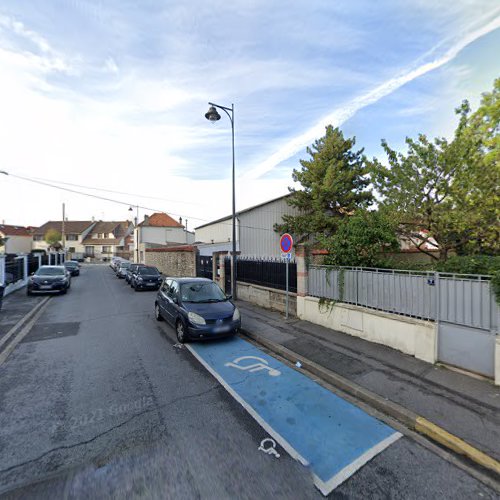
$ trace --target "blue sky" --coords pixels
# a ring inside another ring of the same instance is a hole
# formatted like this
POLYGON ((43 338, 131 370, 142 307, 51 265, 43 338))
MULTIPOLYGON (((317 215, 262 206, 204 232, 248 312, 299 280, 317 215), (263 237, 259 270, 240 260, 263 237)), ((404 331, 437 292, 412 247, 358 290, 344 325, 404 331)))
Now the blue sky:
MULTIPOLYGON (((214 125, 204 119, 208 101, 235 106, 237 181, 237 207, 243 208, 286 193, 299 159, 305 157, 305 147, 319 137, 327 123, 338 125, 370 156, 381 156, 380 139, 385 137, 394 148, 403 147, 405 135, 450 135, 456 123, 453 109, 466 97, 476 106, 482 91, 491 90, 494 78, 500 76, 500 6, 493 0, 338 1, 292 2, 252 1, 114 1, 47 0, 40 2, 13 0, 0 4, 0 168, 16 174, 121 191, 130 195, 99 193, 129 203, 167 211, 190 221, 190 228, 230 212, 231 125, 225 116, 214 125)), ((28 184, 12 177, 0 176, 0 219, 10 223, 37 225, 60 216, 60 204, 65 201, 71 219, 105 218, 123 219, 130 215, 125 206, 28 184)))

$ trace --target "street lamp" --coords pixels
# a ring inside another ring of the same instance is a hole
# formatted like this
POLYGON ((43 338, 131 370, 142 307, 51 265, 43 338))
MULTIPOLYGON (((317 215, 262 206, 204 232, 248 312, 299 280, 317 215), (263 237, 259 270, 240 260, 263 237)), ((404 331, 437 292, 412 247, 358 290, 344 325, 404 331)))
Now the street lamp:
POLYGON ((214 122, 220 120, 221 117, 216 108, 222 109, 227 115, 231 121, 232 133, 232 241, 231 264, 231 292, 234 298, 237 299, 236 280, 235 270, 236 268, 236 224, 235 201, 235 161, 234 138, 234 104, 232 104, 230 108, 209 102, 210 107, 205 116, 209 121, 214 122))

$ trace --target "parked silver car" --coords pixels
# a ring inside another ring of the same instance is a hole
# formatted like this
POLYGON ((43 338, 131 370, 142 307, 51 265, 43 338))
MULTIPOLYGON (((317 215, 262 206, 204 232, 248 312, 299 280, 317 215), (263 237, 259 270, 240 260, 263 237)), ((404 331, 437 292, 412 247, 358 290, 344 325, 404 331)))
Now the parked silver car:
POLYGON ((131 264, 131 262, 127 261, 120 261, 117 265, 116 272, 116 276, 121 279, 125 279, 127 271, 131 264))

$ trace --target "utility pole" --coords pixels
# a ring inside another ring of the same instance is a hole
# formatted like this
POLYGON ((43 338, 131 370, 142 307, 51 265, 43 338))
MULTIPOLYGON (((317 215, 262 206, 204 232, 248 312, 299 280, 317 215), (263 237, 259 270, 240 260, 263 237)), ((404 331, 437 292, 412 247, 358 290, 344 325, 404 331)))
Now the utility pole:
POLYGON ((65 236, 65 203, 63 203, 62 206, 62 228, 61 235, 63 251, 64 251, 66 245, 65 236))

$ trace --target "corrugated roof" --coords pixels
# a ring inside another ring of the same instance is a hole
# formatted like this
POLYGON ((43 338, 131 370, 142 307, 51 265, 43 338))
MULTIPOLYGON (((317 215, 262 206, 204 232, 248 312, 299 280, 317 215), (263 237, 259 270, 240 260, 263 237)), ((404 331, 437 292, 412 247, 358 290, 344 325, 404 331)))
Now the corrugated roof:
MULTIPOLYGON (((91 221, 65 221, 64 224, 66 234, 72 233, 73 234, 80 234, 95 223, 91 221)), ((32 234, 44 236, 49 229, 54 229, 62 233, 62 221, 49 221, 35 230, 32 234)))
POLYGON ((4 235, 13 236, 31 236, 31 232, 30 231, 27 227, 21 226, 12 225, 0 224, 0 233, 1 231, 4 235))
POLYGON ((138 225, 142 227, 142 226, 147 227, 185 227, 181 223, 177 221, 167 214, 165 213, 154 213, 138 225))
MULTIPOLYGON (((267 201, 253 206, 236 212, 235 215, 237 217, 241 214, 248 212, 255 209, 291 196, 291 193, 278 197, 267 201)), ((230 215, 225 217, 206 223, 195 228, 195 230, 215 224, 221 222, 232 219, 232 215, 230 215)))

